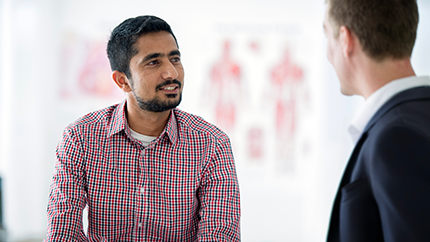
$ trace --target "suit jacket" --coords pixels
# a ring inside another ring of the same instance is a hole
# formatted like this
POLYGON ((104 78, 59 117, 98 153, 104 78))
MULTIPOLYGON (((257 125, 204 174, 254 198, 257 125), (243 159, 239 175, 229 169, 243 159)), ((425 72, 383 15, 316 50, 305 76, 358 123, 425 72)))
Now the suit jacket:
POLYGON ((407 90, 399 93, 393 97, 378 110, 368 123, 351 156, 342 179, 334 202, 327 239, 330 242, 353 242, 358 241, 363 242, 384 241, 397 242, 414 241, 430 241, 430 87, 420 87, 407 90))

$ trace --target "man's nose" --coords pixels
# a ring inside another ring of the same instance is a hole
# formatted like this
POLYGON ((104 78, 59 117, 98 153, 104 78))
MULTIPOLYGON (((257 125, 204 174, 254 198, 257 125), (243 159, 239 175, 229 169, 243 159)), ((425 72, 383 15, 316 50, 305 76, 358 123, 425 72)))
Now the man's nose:
POLYGON ((172 80, 177 78, 179 74, 174 65, 169 61, 163 66, 162 77, 163 79, 167 80, 172 79, 172 80))

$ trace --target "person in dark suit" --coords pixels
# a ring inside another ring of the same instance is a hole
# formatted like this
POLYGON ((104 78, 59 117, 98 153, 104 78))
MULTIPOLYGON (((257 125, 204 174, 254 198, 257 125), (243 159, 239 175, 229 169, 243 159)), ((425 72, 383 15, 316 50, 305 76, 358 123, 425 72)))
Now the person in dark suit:
POLYGON ((367 242, 378 241, 402 242, 409 241, 430 241, 430 80, 427 76, 417 77, 412 67, 410 59, 415 41, 419 16, 416 0, 327 0, 324 24, 324 30, 327 37, 327 55, 335 70, 340 81, 342 93, 346 95, 361 95, 367 100, 354 117, 348 130, 356 144, 342 178, 334 203, 328 232, 327 241, 367 242))

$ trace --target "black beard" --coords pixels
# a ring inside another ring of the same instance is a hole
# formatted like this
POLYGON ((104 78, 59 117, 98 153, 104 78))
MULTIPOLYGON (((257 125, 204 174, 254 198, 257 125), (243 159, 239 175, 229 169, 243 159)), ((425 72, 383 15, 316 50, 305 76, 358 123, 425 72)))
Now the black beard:
MULTIPOLYGON (((157 97, 151 100, 146 101, 137 96, 133 91, 133 94, 135 97, 137 101, 139 107, 143 110, 153 112, 163 112, 172 109, 176 107, 180 104, 182 97, 182 93, 179 93, 179 98, 178 100, 172 100, 162 101, 157 97)), ((177 94, 168 94, 167 97, 170 98, 176 98, 177 94)))
MULTIPOLYGON (((177 101, 173 100, 162 101, 157 97, 151 100, 146 101, 136 95, 133 85, 133 82, 131 82, 132 90, 132 92, 137 102, 139 107, 143 110, 153 112, 164 112, 164 111, 172 109, 176 107, 180 104, 182 98, 182 94, 180 91, 179 95, 179 99, 177 101)), ((167 85, 172 84, 174 83, 178 85, 178 89, 182 87, 182 85, 178 80, 174 79, 175 80, 166 80, 166 81, 162 83, 157 85, 155 89, 156 92, 164 86, 167 85)), ((167 98, 172 99, 177 98, 175 97, 179 94, 166 94, 167 98)))

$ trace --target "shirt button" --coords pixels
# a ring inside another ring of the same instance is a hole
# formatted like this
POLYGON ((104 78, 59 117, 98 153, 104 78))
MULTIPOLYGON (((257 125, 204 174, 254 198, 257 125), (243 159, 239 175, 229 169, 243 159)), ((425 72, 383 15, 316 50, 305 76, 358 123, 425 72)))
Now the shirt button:
POLYGON ((142 223, 138 223, 138 227, 142 227, 142 223))
POLYGON ((142 187, 140 189, 141 194, 144 194, 145 189, 142 187))

